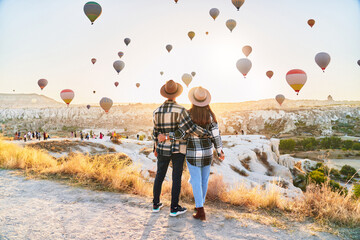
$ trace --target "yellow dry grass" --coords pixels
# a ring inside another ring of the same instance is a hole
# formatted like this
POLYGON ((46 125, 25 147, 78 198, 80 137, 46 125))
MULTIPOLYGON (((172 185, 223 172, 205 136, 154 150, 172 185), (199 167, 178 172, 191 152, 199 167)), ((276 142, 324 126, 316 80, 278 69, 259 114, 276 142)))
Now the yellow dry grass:
MULTIPOLYGON (((5 142, 0 140, 0 168, 15 169, 23 169, 28 173, 41 177, 50 177, 69 178, 80 185, 87 186, 96 186, 101 189, 131 193, 146 196, 152 196, 152 190, 153 184, 142 176, 139 167, 135 166, 127 155, 121 153, 105 155, 93 156, 78 154, 71 154, 65 158, 55 159, 44 151, 27 147, 23 148, 14 144, 5 142)), ((325 185, 321 186, 310 185, 302 198, 291 201, 285 200, 276 186, 265 189, 257 187, 251 189, 247 188, 245 184, 241 184, 235 189, 228 190, 221 176, 214 174, 210 176, 207 198, 211 201, 219 201, 233 205, 238 205, 253 209, 266 209, 271 210, 276 209, 301 218, 310 217, 316 219, 320 222, 325 224, 332 223, 342 226, 360 226, 360 200, 356 200, 352 195, 350 190, 347 195, 331 191, 330 187, 325 185)), ((189 202, 193 200, 192 187, 188 181, 190 176, 186 169, 183 175, 181 199, 189 202)), ((171 182, 165 181, 163 185, 163 199, 171 199, 171 182)))

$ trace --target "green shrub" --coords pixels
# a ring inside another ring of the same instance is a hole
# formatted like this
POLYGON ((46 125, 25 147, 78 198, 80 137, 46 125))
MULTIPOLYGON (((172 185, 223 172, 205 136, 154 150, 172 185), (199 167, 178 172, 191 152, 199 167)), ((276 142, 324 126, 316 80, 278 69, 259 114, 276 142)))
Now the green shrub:
POLYGON ((343 142, 343 148, 348 149, 352 149, 354 142, 351 140, 347 140, 343 142))
POLYGON ((311 180, 313 181, 317 184, 321 184, 325 182, 326 178, 323 172, 319 169, 316 170, 311 172, 308 175, 310 179, 311 182, 311 180))
POLYGON ((353 150, 360 150, 360 143, 354 143, 352 147, 353 150))
POLYGON ((354 185, 353 188, 353 192, 355 197, 358 198, 360 197, 360 184, 356 184, 358 185, 354 185))
MULTIPOLYGON (((345 165, 341 168, 340 173, 348 178, 352 176, 356 173, 356 169, 348 165, 345 165)), ((358 175, 357 173, 355 177, 358 177, 358 175)))
POLYGON ((295 140, 291 139, 283 139, 281 140, 280 141, 280 147, 279 145, 280 150, 284 150, 293 151, 295 148, 296 143, 295 140))
POLYGON ((339 170, 332 168, 330 171, 330 175, 337 179, 339 179, 341 176, 339 170))

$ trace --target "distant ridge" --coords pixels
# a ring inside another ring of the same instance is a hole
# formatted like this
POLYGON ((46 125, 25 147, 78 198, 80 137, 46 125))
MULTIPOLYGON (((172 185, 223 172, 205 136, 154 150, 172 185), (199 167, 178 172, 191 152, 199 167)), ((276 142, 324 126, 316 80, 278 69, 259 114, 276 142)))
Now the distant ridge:
POLYGON ((33 93, 31 94, 12 94, 0 93, 0 108, 34 108, 55 107, 60 107, 65 105, 53 99, 46 96, 33 93))

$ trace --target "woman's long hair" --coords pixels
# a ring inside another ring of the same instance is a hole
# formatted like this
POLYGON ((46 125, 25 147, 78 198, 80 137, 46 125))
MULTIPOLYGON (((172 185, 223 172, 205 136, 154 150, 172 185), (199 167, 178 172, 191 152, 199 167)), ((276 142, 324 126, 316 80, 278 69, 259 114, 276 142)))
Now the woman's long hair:
POLYGON ((211 111, 210 105, 204 106, 206 107, 201 107, 193 105, 192 105, 189 111, 192 121, 196 124, 202 127, 205 127, 212 122, 218 123, 215 115, 212 110, 211 111))

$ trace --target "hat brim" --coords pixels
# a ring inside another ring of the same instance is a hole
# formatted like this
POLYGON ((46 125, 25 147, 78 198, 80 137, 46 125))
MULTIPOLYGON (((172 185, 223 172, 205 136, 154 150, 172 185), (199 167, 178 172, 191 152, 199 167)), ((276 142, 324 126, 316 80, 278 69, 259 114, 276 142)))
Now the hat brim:
POLYGON ((177 86, 177 91, 175 93, 171 94, 167 93, 165 90, 165 84, 161 87, 160 92, 161 95, 166 98, 175 98, 181 95, 183 91, 183 88, 181 84, 177 83, 176 82, 177 86))
POLYGON ((206 99, 205 100, 200 102, 201 101, 196 100, 194 96, 194 91, 195 91, 197 87, 193 87, 195 88, 192 88, 189 92, 188 96, 191 103, 196 106, 200 107, 204 107, 210 104, 211 100, 211 96, 210 92, 206 89, 203 89, 206 91, 207 95, 206 99))

